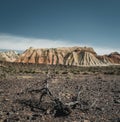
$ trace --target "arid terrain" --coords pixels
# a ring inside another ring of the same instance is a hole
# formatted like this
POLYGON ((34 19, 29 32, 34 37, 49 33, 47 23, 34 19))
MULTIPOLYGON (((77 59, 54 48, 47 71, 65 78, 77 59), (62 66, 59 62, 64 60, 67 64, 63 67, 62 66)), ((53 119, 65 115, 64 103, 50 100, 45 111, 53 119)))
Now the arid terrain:
POLYGON ((93 67, 83 67, 58 65, 56 66, 52 65, 32 64, 14 63, 0 62, 0 122, 120 122, 120 66, 118 65, 111 66, 93 67), (42 94, 42 100, 39 99, 42 94), (46 87, 48 91, 46 93, 46 87), (47 85, 46 83, 47 80, 47 85))
POLYGON ((42 64, 57 65, 61 65, 78 66, 98 66, 113 65, 120 64, 120 56, 119 52, 112 52, 109 54, 98 55, 94 50, 92 47, 80 47, 76 46, 74 47, 68 47, 50 48, 35 48, 31 47, 27 49, 23 52, 19 54, 16 51, 12 50, 4 52, 0 52, 0 61, 14 62, 25 63, 33 63, 42 64))

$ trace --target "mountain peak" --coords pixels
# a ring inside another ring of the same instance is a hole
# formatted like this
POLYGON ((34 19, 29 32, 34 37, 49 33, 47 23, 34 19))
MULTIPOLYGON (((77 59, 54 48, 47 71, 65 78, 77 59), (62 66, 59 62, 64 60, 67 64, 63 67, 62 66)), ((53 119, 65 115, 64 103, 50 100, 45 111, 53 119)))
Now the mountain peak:
POLYGON ((119 55, 119 53, 117 52, 113 52, 108 55, 119 55))

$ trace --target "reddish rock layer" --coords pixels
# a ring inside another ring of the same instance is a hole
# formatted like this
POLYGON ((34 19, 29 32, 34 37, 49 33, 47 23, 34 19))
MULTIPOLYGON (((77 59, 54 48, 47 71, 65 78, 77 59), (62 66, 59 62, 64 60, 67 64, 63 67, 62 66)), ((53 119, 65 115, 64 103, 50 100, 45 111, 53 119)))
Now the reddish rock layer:
POLYGON ((101 56, 97 56, 96 52, 92 49, 94 48, 84 47, 71 47, 69 48, 65 47, 63 48, 49 48, 51 49, 46 48, 42 49, 38 49, 30 48, 28 49, 22 54, 20 56, 16 61, 16 62, 31 63, 36 63, 51 64, 55 65, 57 64, 68 65, 72 65, 81 66, 79 65, 88 66, 94 66, 98 65, 99 66, 108 64, 112 64, 116 63, 116 64, 120 63, 120 54, 113 53, 113 54, 101 56))

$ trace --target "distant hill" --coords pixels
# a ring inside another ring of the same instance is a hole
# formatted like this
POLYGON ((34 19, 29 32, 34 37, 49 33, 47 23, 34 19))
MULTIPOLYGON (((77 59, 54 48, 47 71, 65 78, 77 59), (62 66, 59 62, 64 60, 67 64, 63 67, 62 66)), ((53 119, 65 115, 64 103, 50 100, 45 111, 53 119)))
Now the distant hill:
POLYGON ((15 51, 3 51, 5 52, 0 52, 0 61, 5 61, 12 62, 16 61, 19 56, 15 51))
POLYGON ((23 53, 25 51, 20 50, 16 50, 6 49, 0 49, 0 52, 3 52, 14 51, 19 54, 23 53))
POLYGON ((61 64, 62 65, 66 65, 83 66, 96 66, 113 65, 120 64, 120 54, 117 52, 112 52, 111 54, 107 55, 97 55, 93 48, 89 47, 70 47, 52 48, 38 48, 38 49, 30 47, 30 48, 24 51, 18 51, 20 50, 15 51, 3 49, 0 50, 0 61, 16 62, 29 63, 35 63, 44 64, 57 65, 61 64))
POLYGON ((120 54, 116 52, 114 52, 108 55, 98 56, 94 50, 93 48, 89 47, 72 47, 54 48, 43 48, 37 49, 30 47, 30 48, 26 50, 26 51, 22 53, 16 61, 16 62, 31 63, 51 64, 54 65, 60 64, 65 65, 85 66, 100 66, 107 65, 120 64, 120 54))

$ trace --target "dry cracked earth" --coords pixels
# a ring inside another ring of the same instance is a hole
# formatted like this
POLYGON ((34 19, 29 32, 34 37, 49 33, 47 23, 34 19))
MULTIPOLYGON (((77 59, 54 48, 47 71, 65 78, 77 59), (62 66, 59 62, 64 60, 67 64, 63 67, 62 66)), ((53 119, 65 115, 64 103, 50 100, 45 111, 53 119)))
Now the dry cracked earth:
POLYGON ((0 62, 0 122, 120 122, 120 66, 88 67, 61 66, 49 66, 37 64, 8 63, 4 62, 0 62), (47 88, 46 85, 46 80, 47 82, 47 88))

